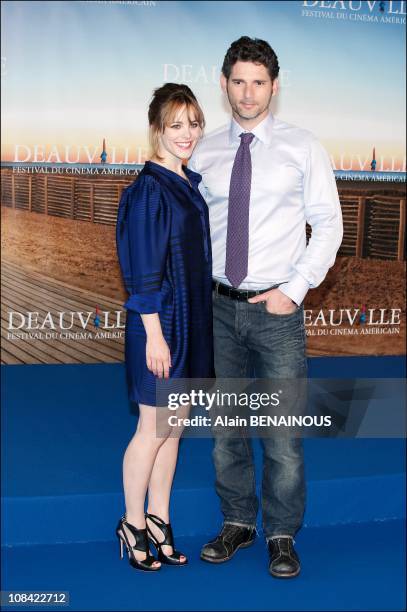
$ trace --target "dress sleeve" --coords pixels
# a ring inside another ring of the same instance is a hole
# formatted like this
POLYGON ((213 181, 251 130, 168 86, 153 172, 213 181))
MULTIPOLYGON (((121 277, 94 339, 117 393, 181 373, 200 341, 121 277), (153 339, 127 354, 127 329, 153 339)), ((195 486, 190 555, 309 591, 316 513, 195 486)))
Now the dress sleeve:
POLYGON ((116 228, 116 247, 124 284, 129 296, 128 300, 123 304, 124 308, 146 314, 160 312, 162 305, 161 287, 165 271, 170 231, 170 210, 162 202, 159 183, 152 177, 144 176, 137 179, 135 183, 123 191, 119 205, 116 228))

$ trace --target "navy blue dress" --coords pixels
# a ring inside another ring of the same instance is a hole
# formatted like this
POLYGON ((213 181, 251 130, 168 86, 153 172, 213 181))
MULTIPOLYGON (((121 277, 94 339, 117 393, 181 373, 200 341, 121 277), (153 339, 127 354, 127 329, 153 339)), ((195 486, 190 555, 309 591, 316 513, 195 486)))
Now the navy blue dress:
POLYGON ((125 286, 130 298, 122 305, 126 308, 125 345, 125 361, 129 399, 135 402, 155 406, 164 404, 157 402, 156 391, 157 378, 146 366, 146 334, 140 313, 158 313, 164 337, 170 349, 171 358, 170 379, 201 378, 214 378, 212 310, 212 260, 208 208, 198 188, 202 176, 184 166, 184 171, 191 184, 176 173, 153 162, 147 162, 137 179, 123 191, 119 206, 116 229, 116 243, 119 262, 125 286))

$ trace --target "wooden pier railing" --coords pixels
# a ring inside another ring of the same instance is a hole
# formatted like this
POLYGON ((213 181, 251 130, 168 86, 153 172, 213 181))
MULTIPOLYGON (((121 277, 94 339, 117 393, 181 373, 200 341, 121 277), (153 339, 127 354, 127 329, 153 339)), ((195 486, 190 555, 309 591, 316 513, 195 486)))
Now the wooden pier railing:
MULTIPOLYGON (((1 195, 1 204, 5 206, 34 212, 103 224, 115 225, 121 191, 134 180, 134 176, 124 178, 113 175, 75 176, 63 174, 52 175, 42 174, 16 174, 9 168, 2 168, 1 195)), ((402 192, 392 195, 381 193, 370 193, 366 196, 360 188, 353 191, 349 189, 340 193, 344 227, 343 241, 338 255, 403 261, 406 257, 405 236, 406 208, 406 199, 402 192)), ((306 232, 310 236, 310 227, 306 232)), ((369 184, 370 191, 373 184, 369 184)))

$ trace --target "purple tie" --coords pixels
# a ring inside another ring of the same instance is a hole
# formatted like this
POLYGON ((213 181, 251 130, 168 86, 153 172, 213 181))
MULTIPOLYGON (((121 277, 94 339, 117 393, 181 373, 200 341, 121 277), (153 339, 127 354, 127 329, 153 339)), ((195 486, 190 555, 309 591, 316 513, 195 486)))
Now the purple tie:
POLYGON ((254 137, 253 133, 240 133, 241 142, 237 151, 232 170, 229 195, 225 273, 232 286, 237 288, 247 276, 248 268, 249 224, 249 212, 252 168, 251 163, 250 144, 254 137))

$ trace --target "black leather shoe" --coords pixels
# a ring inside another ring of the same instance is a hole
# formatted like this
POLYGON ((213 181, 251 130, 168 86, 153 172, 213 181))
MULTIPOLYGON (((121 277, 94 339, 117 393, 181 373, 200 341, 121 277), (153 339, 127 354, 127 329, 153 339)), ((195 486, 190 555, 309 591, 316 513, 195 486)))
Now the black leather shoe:
POLYGON ((282 578, 288 578, 297 576, 300 571, 300 560, 294 548, 293 538, 286 536, 281 536, 268 540, 268 547, 270 559, 269 568, 269 572, 272 576, 282 578))
POLYGON ((244 548, 249 546, 254 542, 256 535, 255 527, 246 527, 225 523, 220 533, 215 539, 203 546, 200 557, 203 560, 213 563, 220 563, 230 560, 239 548, 244 548))

